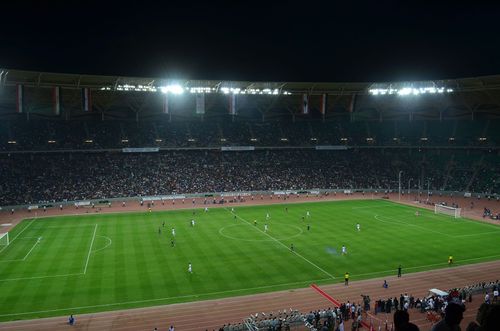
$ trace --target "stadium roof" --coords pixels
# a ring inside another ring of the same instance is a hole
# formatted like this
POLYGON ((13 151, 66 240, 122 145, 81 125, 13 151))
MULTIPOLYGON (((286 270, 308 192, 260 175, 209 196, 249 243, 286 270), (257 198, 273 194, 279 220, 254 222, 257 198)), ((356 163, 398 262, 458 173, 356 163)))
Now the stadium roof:
MULTIPOLYGON (((83 88, 116 90, 118 86, 128 85, 149 87, 166 85, 175 83, 185 87, 205 87, 217 90, 223 87, 246 89, 276 89, 294 94, 304 93, 317 94, 325 93, 334 95, 355 94, 367 94, 370 87, 397 84, 405 84, 414 82, 360 82, 354 83, 332 82, 280 82, 236 81, 204 80, 177 80, 157 78, 151 78, 73 74, 41 72, 6 69, 0 69, 0 85, 13 85, 20 84, 35 87, 50 87, 57 86, 73 89, 83 88)), ((455 91, 467 91, 500 90, 500 75, 454 79, 427 81, 430 83, 451 88, 455 91)))

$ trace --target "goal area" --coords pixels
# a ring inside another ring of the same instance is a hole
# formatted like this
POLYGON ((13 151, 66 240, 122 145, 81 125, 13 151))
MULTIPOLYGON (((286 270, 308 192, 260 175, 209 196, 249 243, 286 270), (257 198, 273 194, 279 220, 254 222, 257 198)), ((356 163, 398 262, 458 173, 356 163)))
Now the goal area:
POLYGON ((445 214, 451 216, 455 218, 460 218, 461 216, 461 208, 456 208, 439 204, 435 204, 435 206, 434 210, 435 214, 445 214))
POLYGON ((0 247, 4 246, 4 247, 9 245, 9 233, 7 232, 5 233, 0 233, 0 247))

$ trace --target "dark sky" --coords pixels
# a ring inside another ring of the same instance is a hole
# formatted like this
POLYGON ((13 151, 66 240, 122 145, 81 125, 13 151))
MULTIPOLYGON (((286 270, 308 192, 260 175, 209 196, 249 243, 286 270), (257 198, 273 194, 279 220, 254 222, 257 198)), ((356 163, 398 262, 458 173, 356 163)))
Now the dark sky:
POLYGON ((452 78, 483 75, 500 74, 500 5, 492 1, 470 1, 467 5, 449 1, 323 1, 304 0, 299 2, 283 1, 190 1, 174 2, 165 0, 125 2, 86 1, 77 2, 69 1, 35 1, 29 4, 10 1, 3 3, 0 38, 0 67, 41 71, 176 78, 277 81, 378 81, 452 78))

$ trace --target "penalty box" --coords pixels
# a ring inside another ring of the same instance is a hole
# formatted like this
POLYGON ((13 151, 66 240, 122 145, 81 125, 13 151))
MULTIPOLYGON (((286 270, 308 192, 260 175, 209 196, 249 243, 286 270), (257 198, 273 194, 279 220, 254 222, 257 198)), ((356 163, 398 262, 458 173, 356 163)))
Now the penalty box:
POLYGON ((97 232, 97 224, 57 225, 53 222, 38 221, 32 220, 14 236, 12 230, 9 234, 10 238, 8 245, 0 246, 0 282, 26 279, 33 279, 51 277, 58 275, 77 275, 86 273, 97 232))

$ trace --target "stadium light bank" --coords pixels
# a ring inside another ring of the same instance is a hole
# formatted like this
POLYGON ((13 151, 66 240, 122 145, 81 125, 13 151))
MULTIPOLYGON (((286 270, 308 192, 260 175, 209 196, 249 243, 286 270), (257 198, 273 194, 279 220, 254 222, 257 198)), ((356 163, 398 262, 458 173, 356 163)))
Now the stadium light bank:
POLYGON ((221 88, 202 86, 183 86, 179 84, 170 84, 165 86, 141 85, 124 84, 122 85, 118 85, 114 88, 108 86, 99 88, 100 90, 107 91, 115 90, 120 91, 151 92, 156 93, 158 92, 179 95, 186 93, 197 94, 210 94, 214 93, 223 94, 272 95, 290 95, 293 93, 275 88, 274 89, 268 88, 258 89, 260 88, 249 88, 227 87, 219 87, 221 88))
POLYGON ((454 92, 454 89, 442 86, 437 86, 433 83, 424 84, 420 83, 411 84, 413 83, 405 83, 401 85, 395 85, 391 84, 387 85, 381 84, 373 84, 368 90, 369 94, 376 96, 383 95, 395 95, 404 97, 405 96, 416 96, 428 94, 435 95, 450 93, 454 92))

